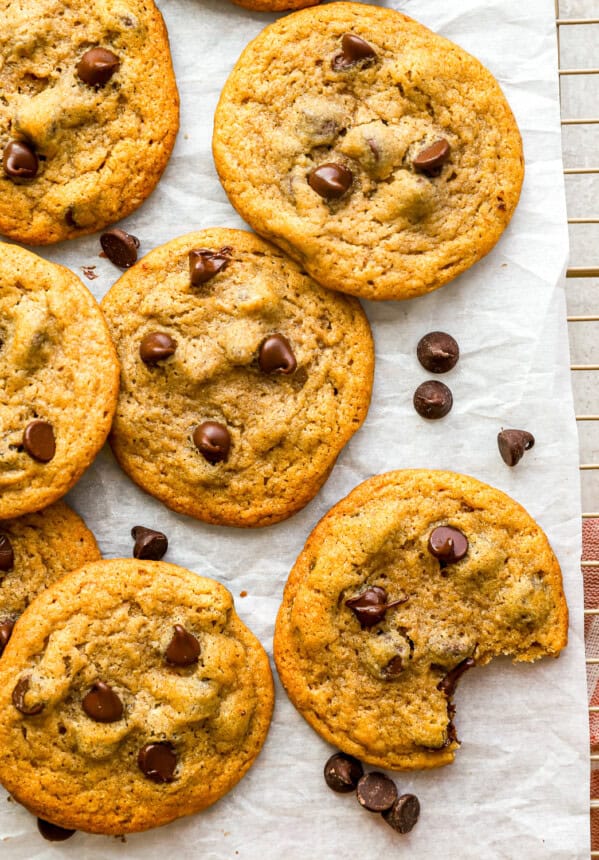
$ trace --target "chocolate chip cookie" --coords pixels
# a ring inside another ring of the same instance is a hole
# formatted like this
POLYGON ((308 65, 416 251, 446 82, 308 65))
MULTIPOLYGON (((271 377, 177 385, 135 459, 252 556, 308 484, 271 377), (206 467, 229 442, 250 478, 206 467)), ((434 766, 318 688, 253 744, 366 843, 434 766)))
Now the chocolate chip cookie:
POLYGON ((295 10, 309 6, 317 5, 320 0, 231 0, 237 5, 254 11, 275 12, 289 10, 295 10))
POLYGON ((61 497, 71 488, 91 462, 105 441, 116 405, 119 372, 116 354, 103 316, 93 296, 70 270, 42 259, 18 246, 0 243, 0 520, 39 510, 61 497))
POLYGON ((173 509, 213 523, 241 526, 262 526, 282 520, 306 505, 326 480, 342 447, 362 424, 370 401, 373 369, 373 345, 368 322, 358 302, 321 288, 277 249, 249 233, 237 230, 213 229, 181 237, 151 252, 118 280, 102 302, 122 366, 120 398, 110 439, 117 461, 139 485, 173 509))
POLYGON ((0 663, 0 780, 10 793, 34 814, 61 827, 116 835, 158 826, 211 805, 234 786, 252 764, 266 737, 273 705, 272 679, 267 656, 260 644, 236 616, 230 594, 221 584, 164 562, 127 559, 92 563, 66 576, 34 600, 18 622, 0 663))
POLYGON ((452 43, 393 9, 338 2, 288 15, 266 28, 244 51, 223 90, 216 113, 213 146, 218 174, 233 205, 255 230, 276 243, 326 287, 373 299, 406 299, 439 288, 476 262, 494 246, 515 210, 524 174, 521 139, 513 116, 495 79, 477 60, 452 43))
POLYGON ((178 127, 178 98, 165 25, 152 0, 119 0, 118 4, 101 0, 90 5, 77 2, 66 4, 57 0, 0 0, 0 18, 4 23, 0 37, 0 157, 0 233, 29 244, 45 244, 93 232, 131 213, 151 193, 168 161, 178 127))
POLYGON ((468 476, 447 472, 415 470, 393 472, 368 479, 337 505, 317 525, 289 576, 275 629, 275 659, 281 679, 294 705, 317 732, 344 752, 369 763, 398 770, 429 768, 451 763, 459 744, 453 722, 455 689, 461 674, 505 654, 517 662, 557 655, 566 646, 568 617, 559 565, 543 532, 521 506, 503 493, 468 476))

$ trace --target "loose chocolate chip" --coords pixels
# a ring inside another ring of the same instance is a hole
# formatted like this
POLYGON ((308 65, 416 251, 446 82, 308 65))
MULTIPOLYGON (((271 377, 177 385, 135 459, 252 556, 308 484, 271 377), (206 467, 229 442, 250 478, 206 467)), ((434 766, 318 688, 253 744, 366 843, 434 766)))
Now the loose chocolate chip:
POLYGON ((437 689, 444 693, 449 699, 454 695, 457 684, 462 675, 469 669, 475 666, 474 658, 468 657, 451 670, 437 685, 437 689))
POLYGON ((363 39, 351 33, 347 33, 343 35, 341 43, 342 51, 333 58, 332 65, 333 69, 337 71, 345 70, 359 64, 363 67, 371 64, 376 60, 377 56, 373 48, 363 39))
POLYGON ((459 360, 459 346, 452 336, 443 332, 435 331, 427 334, 421 338, 417 346, 417 356, 419 361, 424 368, 433 373, 445 373, 452 369, 459 360))
POLYGON ((150 779, 157 783, 169 783, 174 781, 174 773, 177 763, 177 757, 170 743, 152 743, 143 747, 138 754, 138 765, 140 770, 150 779))
POLYGON ((226 269, 230 261, 230 257, 232 249, 229 247, 224 247, 217 252, 207 249, 197 249, 189 252, 190 277, 192 286, 198 286, 207 282, 217 274, 226 269))
POLYGON ((498 446, 502 458, 507 465, 511 467, 515 466, 521 459, 525 451, 529 450, 534 446, 535 440, 533 435, 527 431, 514 429, 509 429, 500 431, 497 437, 498 446))
POLYGON ((412 794, 404 794, 397 799, 391 808, 383 812, 382 816, 385 820, 393 829, 402 834, 405 834, 411 831, 417 822, 420 814, 420 804, 417 797, 412 794))
POLYGON ((225 426, 217 422, 207 421, 197 426, 194 430, 192 435, 193 441, 197 448, 206 460, 213 464, 227 460, 230 448, 230 436, 229 432, 225 426))
POLYGON ((3 155, 3 165, 5 173, 9 178, 29 179, 35 177, 38 171, 39 164, 37 155, 32 145, 22 140, 12 140, 6 145, 3 155))
POLYGON ((398 656, 391 659, 389 663, 384 667, 383 671, 383 675, 387 678, 393 678, 397 677, 402 673, 403 669, 403 662, 401 656, 398 656))
POLYGON ((162 559, 168 548, 168 539, 164 533, 141 526, 136 526, 131 529, 131 534, 135 541, 133 552, 134 558, 145 560, 158 560, 162 559))
POLYGON ((277 372, 286 375, 292 374, 297 369, 297 363, 291 346, 286 337, 280 334, 273 334, 265 339, 260 346, 258 360, 259 366, 262 371, 266 373, 272 373, 277 372))
POLYGON ((16 709, 26 716, 32 716, 38 714, 42 711, 44 706, 41 703, 33 706, 26 706, 24 700, 30 686, 30 681, 28 677, 22 677, 15 686, 12 693, 12 702, 16 709))
POLYGON ((46 463, 52 460, 55 455, 56 451, 55 437, 52 425, 48 422, 37 419, 28 424, 24 432, 22 443, 25 450, 32 458, 42 463, 46 463))
POLYGON ((132 266, 137 260, 137 251, 140 245, 139 239, 123 230, 118 228, 113 228, 103 233, 100 237, 100 242, 103 250, 107 258, 115 265, 121 268, 126 269, 132 266))
POLYGON ((0 572, 8 572, 14 568, 14 552, 11 543, 7 535, 0 533, 0 572))
POLYGON ((413 159, 412 162, 414 169, 426 174, 433 175, 446 163, 450 155, 450 147, 448 141, 444 137, 421 150, 413 159))
POLYGON ((60 842, 65 841, 71 837, 76 833, 76 830, 66 829, 39 818, 38 817, 37 822, 38 829, 43 838, 51 842, 60 842))
POLYGON ((462 559, 466 554, 468 550, 468 538, 459 530, 449 526, 439 526, 433 530, 429 536, 428 545, 429 552, 444 563, 449 564, 454 563, 462 559))
POLYGON ((200 652, 200 645, 197 639, 182 626, 178 624, 174 626, 174 634, 165 652, 165 658, 167 663, 178 666, 188 666, 197 662, 200 652))
POLYGON ((348 793, 354 791, 358 783, 364 772, 362 764, 355 758, 349 755, 342 753, 338 753, 331 756, 326 763, 324 769, 324 777, 327 784, 333 791, 340 793, 348 793))
POLYGON ((142 339, 139 350, 142 361, 148 365, 153 365, 173 355, 176 350, 177 343, 171 336, 166 333, 160 332, 151 332, 142 339))
POLYGON ((308 175, 308 182, 311 188, 322 197, 327 200, 337 199, 343 196, 350 188, 353 180, 353 174, 348 168, 341 164, 337 163, 326 163, 315 168, 308 175))
POLYGON ((413 405, 418 414, 425 418, 434 420, 441 418, 448 414, 452 407, 453 403, 453 398, 451 390, 443 383, 433 380, 422 383, 416 390, 413 397, 413 405))
POLYGON ((356 790, 359 803, 366 809, 372 812, 383 812, 391 808, 398 796, 398 792, 395 783, 385 775, 379 772, 374 771, 366 774, 360 778, 356 790))
POLYGON ((100 47, 95 47, 85 52, 81 58, 77 66, 77 75, 83 82, 91 86, 105 85, 120 66, 120 60, 114 53, 107 49, 100 47))
POLYGON ((0 656, 4 651, 4 650, 10 639, 15 623, 15 621, 7 619, 0 623, 0 656))
POLYGON ((384 620, 386 612, 390 607, 404 603, 408 598, 399 599, 391 602, 387 602, 387 593, 385 589, 375 585, 374 587, 367 589, 359 595, 345 601, 346 606, 352 610, 360 623, 362 629, 366 629, 376 625, 384 620))
POLYGON ((83 709, 88 716, 94 721, 102 723, 110 723, 115 722, 121 719, 123 715, 123 706, 119 697, 109 685, 101 681, 97 681, 83 699, 82 704, 83 709))

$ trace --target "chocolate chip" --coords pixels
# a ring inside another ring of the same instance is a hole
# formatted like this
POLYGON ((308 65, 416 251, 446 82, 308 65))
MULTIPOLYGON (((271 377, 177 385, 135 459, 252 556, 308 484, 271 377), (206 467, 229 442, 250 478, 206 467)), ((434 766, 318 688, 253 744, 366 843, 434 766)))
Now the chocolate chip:
POLYGON ((443 383, 433 380, 422 383, 416 390, 413 397, 413 405, 418 414, 425 418, 433 420, 441 418, 448 414, 452 407, 453 403, 453 398, 451 390, 443 383))
POLYGON ((412 794, 404 794, 397 799, 391 808, 383 812, 382 816, 385 820, 393 829, 402 834, 405 834, 411 831, 417 822, 420 814, 420 804, 417 797, 412 794))
POLYGON ((113 228, 103 233, 100 237, 100 242, 103 250, 107 258, 115 265, 124 269, 130 268, 137 260, 137 251, 140 245, 139 239, 123 230, 118 228, 113 228))
POLYGON ((150 779, 157 783, 169 783, 174 781, 174 773, 177 763, 177 757, 170 743, 152 743, 143 747, 138 754, 138 766, 143 773, 150 779))
POLYGON ((32 706, 26 706, 24 700, 30 686, 30 679, 27 677, 21 677, 15 686, 12 693, 12 702, 16 709, 26 716, 32 716, 38 714, 42 711, 44 706, 40 703, 32 706))
POLYGON ((273 334, 265 339, 262 343, 259 350, 258 363, 261 370, 266 373, 272 373, 276 372, 286 375, 292 374, 297 369, 297 363, 291 346, 286 337, 281 334, 273 334))
POLYGON ((82 704, 83 709, 88 716, 94 721, 102 723, 110 723, 118 721, 123 717, 123 706, 119 697, 109 685, 101 681, 97 681, 83 699, 82 704))
POLYGON ((415 170, 430 175, 435 175, 450 157, 450 146, 447 140, 443 138, 421 150, 412 160, 412 164, 415 170))
POLYGON ((66 829, 39 818, 38 817, 37 822, 38 829, 43 838, 51 842, 60 842, 65 841, 71 837, 76 833, 76 830, 66 829))
POLYGON ((338 753, 331 756, 327 761, 324 768, 324 777, 327 784, 333 791, 340 793, 349 793, 356 789, 358 782, 364 773, 362 764, 355 757, 342 753, 338 753))
POLYGON ((367 589, 359 595, 345 601, 345 605, 353 611, 361 625, 362 629, 366 629, 376 625, 384 620, 386 612, 390 607, 404 603, 409 599, 407 598, 400 599, 391 602, 387 602, 387 593, 385 589, 375 585, 374 587, 367 589))
POLYGON ((3 165, 5 173, 9 178, 29 179, 35 177, 38 171, 39 164, 37 155, 32 145, 22 140, 12 140, 6 145, 3 155, 3 165))
POLYGON ((449 699, 454 695, 457 684, 462 675, 469 669, 475 666, 474 658, 468 657, 451 670, 437 685, 437 689, 444 693, 449 699))
POLYGON ((427 334, 421 338, 417 346, 417 356, 419 361, 424 368, 433 373, 445 373, 452 369, 459 360, 459 346, 452 336, 443 332, 435 331, 427 334))
POLYGON ((190 277, 192 286, 198 286, 207 282, 217 274, 226 269, 230 261, 230 256, 232 249, 229 247, 224 247, 217 252, 207 249, 197 249, 189 252, 190 277))
POLYGON ((230 448, 230 436, 229 432, 225 426, 217 422, 207 421, 197 426, 194 430, 192 436, 193 441, 197 448, 206 460, 213 464, 227 460, 230 448))
POLYGON ((468 539, 460 530, 449 526, 440 526, 433 529, 429 537, 428 544, 429 552, 438 559, 447 564, 455 563, 463 558, 466 554, 468 550, 468 539))
POLYGON ((357 786, 357 797, 360 804, 366 809, 372 812, 382 812, 391 808, 397 798, 398 794, 396 786, 394 782, 381 772, 372 771, 361 777, 357 786))
POLYGON ((497 437, 498 446, 502 458, 507 465, 511 467, 515 466, 521 459, 525 451, 529 450, 534 446, 535 442, 534 436, 527 431, 515 429, 509 429, 500 431, 497 437))
POLYGON ((0 572, 8 572, 14 568, 14 553, 12 545, 8 537, 4 534, 0 533, 0 572))
POLYGON ((383 674, 385 678, 393 678, 397 677, 402 673, 403 669, 403 662, 401 656, 396 656, 390 660, 388 664, 383 668, 383 674))
POLYGON ((163 332, 151 332, 142 339, 139 350, 140 356, 143 362, 148 365, 153 365, 170 357, 176 351, 177 343, 171 336, 163 332))
POLYGON ((377 55, 373 48, 363 39, 351 33, 347 33, 343 35, 341 43, 342 51, 333 58, 332 67, 335 71, 340 71, 348 69, 358 64, 363 67, 370 65, 377 59, 377 55))
POLYGON ((131 534, 135 541, 133 552, 134 558, 145 560, 159 560, 163 558, 168 548, 168 539, 164 533, 141 526, 136 526, 131 529, 131 534))
POLYGON ((0 623, 0 655, 4 652, 5 648, 9 641, 12 634, 15 623, 14 620, 7 619, 0 623))
POLYGON ((114 53, 107 49, 100 47, 95 47, 85 52, 77 65, 77 75, 83 82, 91 86, 105 85, 120 66, 120 60, 114 53))
POLYGON ((197 662, 200 652, 200 645, 197 639, 182 626, 178 624, 174 626, 174 634, 165 652, 165 658, 167 663, 178 666, 188 666, 197 662))
POLYGON ((327 200, 337 199, 343 196, 350 188, 353 180, 353 174, 348 168, 341 164, 337 163, 326 163, 315 168, 308 175, 308 182, 311 188, 322 197, 327 200))
POLYGON ((52 425, 48 422, 37 419, 28 424, 24 432, 22 443, 25 450, 32 458, 42 463, 46 463, 52 460, 55 455, 56 451, 55 437, 52 425))

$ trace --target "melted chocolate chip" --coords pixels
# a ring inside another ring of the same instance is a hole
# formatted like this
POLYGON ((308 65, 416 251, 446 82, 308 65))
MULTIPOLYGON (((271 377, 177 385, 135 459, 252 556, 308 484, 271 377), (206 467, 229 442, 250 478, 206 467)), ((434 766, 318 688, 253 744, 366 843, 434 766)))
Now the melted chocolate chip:
POLYGON ((153 365, 170 357, 176 351, 177 343, 171 336, 163 332, 151 332, 142 339, 139 350, 140 356, 143 362, 148 365, 153 365))
POLYGON ((188 666, 197 662, 200 652, 200 645, 197 639, 182 626, 178 624, 174 626, 174 634, 165 652, 165 658, 167 663, 177 666, 188 666))
POLYGON ((34 459, 39 462, 46 463, 52 460, 56 452, 56 446, 54 433, 52 425, 48 422, 37 419, 28 424, 24 432, 22 442, 24 450, 34 459))
POLYGON ((32 145, 22 140, 12 140, 6 145, 3 155, 3 166, 5 174, 10 178, 27 179, 35 177, 38 171, 39 164, 37 155, 32 145))
POLYGON ((217 422, 207 421, 197 426, 194 430, 192 435, 193 441, 197 448, 205 459, 209 462, 213 464, 227 460, 230 448, 230 436, 229 432, 225 426, 217 422))
POLYGON ((261 370, 266 373, 280 373, 286 375, 292 374, 297 369, 297 362, 290 344, 286 337, 281 334, 273 334, 265 339, 262 343, 259 350, 258 363, 261 370))
POLYGON ((169 783, 174 781, 174 773, 177 763, 177 757, 170 743, 152 743, 143 747, 138 754, 138 767, 148 778, 157 783, 169 783))
POLYGON ((120 66, 120 59, 111 51, 101 47, 95 47, 85 52, 77 65, 77 75, 83 82, 91 86, 98 86, 106 84, 120 66))
POLYGON ((448 141, 443 138, 421 150, 413 159, 412 163, 415 170, 430 175, 435 175, 439 170, 448 160, 450 156, 450 147, 448 141))
POLYGON ((12 702, 16 709, 26 716, 32 716, 38 714, 42 711, 44 706, 40 703, 32 706, 26 706, 24 700, 30 686, 30 679, 27 677, 21 677, 15 686, 12 693, 12 702))
POLYGON ((349 755, 342 753, 338 753, 331 756, 327 761, 324 768, 324 777, 327 785, 334 791, 340 793, 348 793, 355 790, 360 779, 364 773, 362 764, 355 758, 349 755))
POLYGON ((360 623, 362 629, 367 629, 383 621, 387 610, 393 606, 402 604, 406 602, 408 598, 399 599, 391 602, 387 602, 387 593, 385 589, 375 585, 374 587, 367 589, 359 595, 345 601, 346 606, 352 610, 360 623))
POLYGON ((390 660, 388 664, 383 668, 383 674, 386 679, 390 679, 398 677, 402 673, 403 669, 403 662, 401 656, 396 656, 390 660))
POLYGON ((341 164, 337 163, 326 163, 315 168, 308 175, 308 182, 311 188, 322 197, 327 200, 332 200, 340 198, 348 191, 352 184, 353 178, 353 174, 348 168, 341 164))
POLYGON ((502 458, 507 465, 511 467, 515 466, 521 459, 525 451, 529 450, 534 446, 535 442, 534 436, 527 431, 514 429, 509 429, 500 431, 497 437, 498 446, 502 458))
POLYGON ((466 554, 468 550, 468 539, 460 530, 449 526, 439 526, 432 531, 429 537, 428 544, 428 549, 431 554, 446 564, 454 563, 462 559, 466 554))
POLYGON ((358 783, 356 791, 359 803, 366 809, 370 811, 379 813, 390 809, 396 800, 398 795, 398 791, 394 782, 381 772, 372 771, 362 776, 358 783))
POLYGON ((397 799, 391 808, 383 812, 382 816, 385 820, 393 829, 402 834, 405 834, 411 831, 417 822, 420 814, 420 804, 417 797, 412 794, 404 794, 397 799))
POLYGON ((74 835, 78 831, 64 828, 39 818, 38 817, 37 822, 38 829, 43 838, 51 842, 61 842, 65 841, 74 835))
POLYGON ((123 230, 118 228, 113 228, 103 233, 100 237, 100 242, 103 250, 107 258, 115 265, 124 269, 130 268, 137 260, 137 252, 140 245, 139 239, 123 230))
POLYGON ((14 553, 12 545, 7 535, 0 533, 0 572, 8 572, 14 568, 14 553))
POLYGON ((359 64, 362 67, 370 65, 376 61, 377 55, 373 48, 363 39, 351 33, 347 33, 343 35, 341 43, 342 51, 333 58, 332 67, 335 71, 342 71, 353 67, 359 64))
POLYGON ((230 257, 232 249, 229 247, 224 247, 217 252, 207 249, 197 249, 189 252, 190 277, 192 286, 198 286, 207 282, 217 274, 226 269, 230 261, 230 257))
POLYGON ((449 699, 453 696, 459 680, 466 671, 476 665, 474 659, 470 657, 468 657, 451 670, 437 685, 437 689, 444 693, 449 699))
POLYGON ((422 383, 416 390, 413 397, 413 405, 418 414, 425 418, 433 420, 441 418, 448 414, 452 407, 453 403, 453 398, 451 390, 443 383, 433 380, 422 383))
POLYGON ((15 623, 15 620, 7 619, 0 623, 0 655, 4 652, 5 648, 9 641, 12 634, 15 623))
POLYGON ((435 373, 445 373, 452 369, 459 360, 459 346, 453 337, 445 332, 435 331, 427 334, 421 338, 417 346, 417 357, 422 366, 430 372, 435 373))
POLYGON ((119 697, 109 685, 101 681, 97 681, 81 702, 84 712, 93 720, 102 723, 110 723, 118 721, 123 717, 123 706, 119 697))
POLYGON ((164 533, 141 526, 136 526, 131 529, 131 534, 135 541, 133 552, 134 558, 145 560, 159 560, 163 558, 168 548, 168 539, 164 533))

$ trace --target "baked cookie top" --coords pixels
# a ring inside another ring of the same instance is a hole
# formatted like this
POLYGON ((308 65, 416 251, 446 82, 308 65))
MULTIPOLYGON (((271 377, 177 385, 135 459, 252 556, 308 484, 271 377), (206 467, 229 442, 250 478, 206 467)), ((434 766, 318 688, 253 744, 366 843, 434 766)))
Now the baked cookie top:
POLYGON ((4 23, 0 37, 0 152, 4 159, 0 171, 0 233, 29 244, 45 244, 93 232, 129 214, 141 204, 155 186, 170 156, 178 127, 178 98, 165 25, 152 0, 98 0, 92 4, 49 0, 0 0, 0 17, 4 23))
POLYGON ((249 768, 265 740, 273 706, 273 688, 268 659, 259 642, 237 617, 230 593, 218 583, 164 562, 119 559, 90 564, 64 577, 36 599, 19 619, 0 664, 0 698, 1 720, 0 781, 31 812, 62 827, 116 835, 157 826, 207 807, 231 789, 249 768))
POLYGON ((0 243, 0 519, 8 519, 41 509, 61 497, 71 488, 91 462, 105 441, 116 405, 119 372, 116 354, 103 316, 93 296, 70 270, 45 260, 17 246, 0 243))
POLYGON ((417 470, 390 472, 365 481, 323 518, 311 535, 290 574, 275 628, 275 658, 280 677, 294 705, 318 733, 343 751, 373 764, 400 770, 428 768, 451 763, 459 745, 452 719, 455 709, 452 699, 459 676, 468 668, 488 663, 494 656, 509 655, 516 661, 532 661, 547 655, 556 656, 566 644, 568 617, 559 565, 543 532, 521 506, 503 493, 468 476, 447 472, 417 470))
POLYGON ((321 0, 231 0, 237 5, 255 11, 273 12, 298 9, 315 5, 321 0))
POLYGON ((215 118, 213 146, 218 174, 233 205, 254 228, 297 259, 311 276, 327 287, 373 299, 406 299, 437 289, 472 265, 494 246, 511 217, 518 200, 523 176, 522 145, 516 122, 495 79, 473 56, 395 10, 353 3, 337 2, 291 14, 269 26, 244 50, 222 92, 215 118))
POLYGON ((110 440, 120 465, 138 484, 173 509, 212 523, 260 527, 286 518, 309 502, 326 480, 342 447, 363 422, 370 400, 373 370, 373 347, 369 324, 358 302, 321 288, 278 250, 248 232, 216 228, 183 236, 151 252, 119 279, 101 302, 121 360, 121 391, 110 440))

